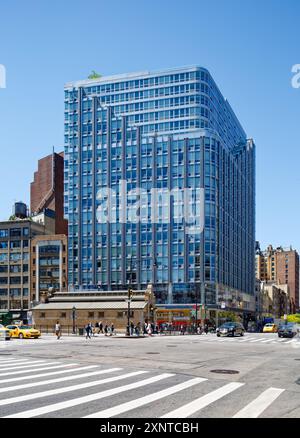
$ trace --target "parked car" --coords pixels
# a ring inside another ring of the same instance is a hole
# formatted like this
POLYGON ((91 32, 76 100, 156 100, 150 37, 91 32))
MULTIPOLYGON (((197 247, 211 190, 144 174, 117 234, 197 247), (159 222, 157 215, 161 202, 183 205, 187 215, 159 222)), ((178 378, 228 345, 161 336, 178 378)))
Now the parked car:
POLYGON ((41 332, 38 330, 30 326, 26 326, 8 325, 7 328, 10 332, 10 336, 13 338, 17 338, 21 339, 26 338, 33 338, 37 339, 41 336, 41 332))
POLYGON ((2 339, 6 340, 10 340, 11 336, 10 337, 10 332, 6 327, 1 324, 0 325, 0 340, 2 339))
POLYGON ((237 335, 244 336, 245 330, 244 326, 240 323, 236 322, 229 322, 222 324, 216 331, 218 337, 223 336, 233 336, 237 335))
POLYGON ((278 330, 278 326, 275 324, 271 323, 267 323, 264 327, 263 329, 263 333, 276 333, 278 330))
POLYGON ((278 331, 278 337, 288 337, 292 338, 298 334, 299 332, 299 328, 296 324, 292 323, 289 323, 280 325, 278 331))

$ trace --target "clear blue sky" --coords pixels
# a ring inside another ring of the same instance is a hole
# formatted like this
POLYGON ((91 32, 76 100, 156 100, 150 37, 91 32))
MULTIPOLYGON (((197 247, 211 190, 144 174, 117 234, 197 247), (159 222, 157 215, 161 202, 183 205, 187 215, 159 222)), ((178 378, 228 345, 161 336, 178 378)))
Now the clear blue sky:
POLYGON ((7 71, 7 89, 0 89, 0 142, 1 158, 0 187, 0 220, 9 217, 14 199, 29 202, 29 186, 39 159, 50 152, 53 144, 59 152, 63 144, 63 86, 66 81, 86 78, 93 68, 103 75, 197 64, 208 68, 225 96, 229 100, 249 137, 253 137, 257 145, 257 237, 264 246, 269 243, 295 246, 300 251, 299 217, 300 213, 299 191, 300 187, 300 91, 291 87, 292 65, 300 63, 299 36, 300 0, 252 0, 248 2, 241 0, 150 0, 80 0, 11 0, 0 4, 0 64, 5 64, 7 71))

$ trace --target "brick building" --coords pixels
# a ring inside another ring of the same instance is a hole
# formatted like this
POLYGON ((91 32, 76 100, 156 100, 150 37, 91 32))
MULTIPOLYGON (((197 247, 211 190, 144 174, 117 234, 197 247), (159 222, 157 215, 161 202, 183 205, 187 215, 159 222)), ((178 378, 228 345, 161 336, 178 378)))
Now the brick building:
POLYGON ((67 234, 68 230, 67 222, 64 218, 64 202, 63 198, 64 186, 64 156, 63 152, 58 154, 54 152, 53 153, 43 158, 38 161, 38 169, 34 174, 34 180, 31 184, 31 194, 30 209, 32 215, 38 215, 47 209, 55 212, 55 227, 54 234, 67 234))
POLYGON ((292 249, 292 247, 286 249, 279 247, 275 249, 270 244, 265 251, 261 251, 258 245, 256 259, 256 279, 267 282, 276 282, 279 284, 288 284, 291 303, 290 307, 291 309, 291 313, 295 313, 299 308, 299 255, 296 250, 292 249))

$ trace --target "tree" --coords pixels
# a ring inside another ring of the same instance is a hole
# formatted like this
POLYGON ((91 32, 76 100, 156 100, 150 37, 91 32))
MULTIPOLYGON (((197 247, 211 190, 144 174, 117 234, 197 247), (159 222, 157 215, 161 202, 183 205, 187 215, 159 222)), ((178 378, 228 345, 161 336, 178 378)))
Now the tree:
POLYGON ((94 70, 92 72, 88 77, 88 79, 94 80, 95 79, 99 79, 103 76, 101 75, 94 70))

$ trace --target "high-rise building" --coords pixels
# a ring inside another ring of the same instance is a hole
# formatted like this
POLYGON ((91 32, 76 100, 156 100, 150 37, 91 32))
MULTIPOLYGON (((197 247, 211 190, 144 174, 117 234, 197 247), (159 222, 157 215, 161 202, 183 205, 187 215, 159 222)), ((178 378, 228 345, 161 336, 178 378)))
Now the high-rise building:
POLYGON ((221 302, 232 309, 249 310, 255 291, 255 148, 253 140, 249 140, 229 104, 223 97, 209 72, 200 66, 153 72, 135 73, 74 82, 65 85, 65 213, 69 223, 68 275, 70 288, 114 290, 124 288, 129 283, 137 289, 146 288, 149 283, 154 285, 157 303, 201 303, 214 308, 221 302))
MULTIPOLYGON (((31 184, 30 210, 32 215, 36 216, 43 215, 45 211, 52 212, 55 219, 54 224, 53 234, 67 234, 67 222, 64 218, 63 196, 64 186, 64 156, 63 152, 59 154, 54 152, 38 161, 38 169, 34 174, 34 180, 31 184)), ((50 216, 47 213, 45 217, 50 216)))
POLYGON ((272 281, 281 284, 287 284, 289 287, 289 293, 291 301, 291 312, 294 313, 299 309, 299 254, 292 247, 288 248, 279 247, 274 249, 272 245, 269 245, 265 251, 261 251, 259 247, 257 248, 256 255, 256 278, 262 281, 268 282, 272 281))

